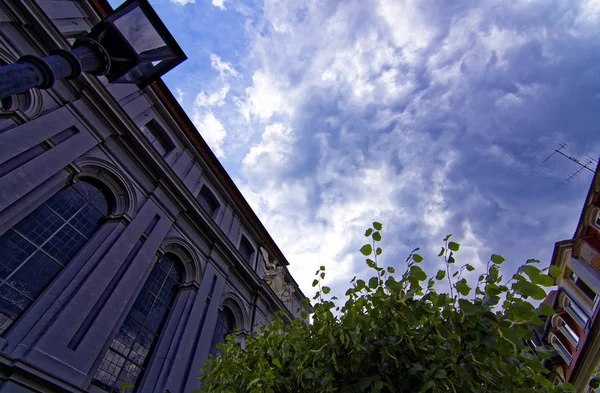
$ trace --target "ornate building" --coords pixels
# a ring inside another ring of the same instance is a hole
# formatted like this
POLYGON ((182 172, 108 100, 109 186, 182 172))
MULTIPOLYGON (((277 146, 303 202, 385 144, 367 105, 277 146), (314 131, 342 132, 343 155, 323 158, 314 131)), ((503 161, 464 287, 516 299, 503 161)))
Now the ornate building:
MULTIPOLYGON (((108 84, 104 79, 85 74, 74 80, 58 80, 51 90, 34 90, 2 100, 0 115, 0 343, 0 392, 90 392, 117 391, 125 380, 138 392, 190 392, 199 387, 200 367, 227 333, 238 330, 240 339, 280 309, 289 320, 296 317, 304 296, 288 272, 286 259, 197 130, 161 80, 141 90, 134 85, 108 84)), ((0 62, 13 62, 23 54, 45 55, 55 49, 68 49, 71 43, 112 11, 105 0, 6 0, 0 2, 0 62)))
POLYGON ((589 388, 589 381, 595 374, 600 362, 600 320, 599 316, 600 287, 600 170, 597 168, 588 193, 576 231, 572 239, 556 243, 550 266, 558 266, 563 274, 555 280, 558 289, 546 301, 550 300, 554 307, 556 314, 547 320, 544 337, 546 342, 556 349, 548 367, 552 370, 550 378, 556 382, 568 381, 576 387, 578 392, 585 393, 593 391, 589 388))

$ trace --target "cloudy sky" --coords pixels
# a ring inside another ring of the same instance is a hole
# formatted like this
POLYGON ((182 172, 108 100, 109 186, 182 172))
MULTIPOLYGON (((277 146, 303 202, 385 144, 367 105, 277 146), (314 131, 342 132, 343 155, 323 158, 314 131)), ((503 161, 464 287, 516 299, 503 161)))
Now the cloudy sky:
POLYGON ((540 164, 561 143, 568 143, 567 153, 582 159, 600 155, 600 1, 549 0, 471 1, 336 0, 150 0, 190 59, 163 77, 287 257, 291 271, 307 295, 312 295, 311 280, 319 264, 328 266, 328 282, 340 298, 353 275, 364 273, 365 263, 357 250, 364 244, 363 230, 374 220, 384 223, 384 263, 401 267, 408 251, 421 246, 425 268, 434 273, 442 263, 436 256, 444 236, 449 233, 462 245, 458 260, 482 268, 492 252, 506 256, 504 275, 509 275, 528 258, 539 258, 547 265, 555 242, 572 237, 592 175, 588 172, 567 183, 564 179, 578 167, 557 155, 540 164))

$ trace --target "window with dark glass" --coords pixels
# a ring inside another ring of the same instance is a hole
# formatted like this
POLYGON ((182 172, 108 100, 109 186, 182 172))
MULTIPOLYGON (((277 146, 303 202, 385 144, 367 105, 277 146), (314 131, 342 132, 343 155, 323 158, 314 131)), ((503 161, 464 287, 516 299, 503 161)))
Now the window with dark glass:
POLYGON ((155 265, 123 324, 114 338, 101 363, 91 383, 110 392, 118 392, 123 382, 128 382, 135 386, 145 369, 176 295, 178 287, 182 281, 182 273, 179 260, 168 254, 161 257, 155 265))
POLYGON ((4 333, 11 325, 37 297, 82 247, 96 231, 102 218, 108 214, 108 203, 101 190, 89 183, 81 181, 60 191, 23 219, 0 237, 0 300, 0 334, 4 333))
POLYGON ((589 300, 594 301, 596 296, 596 294, 592 288, 590 287, 580 278, 578 276, 575 272, 571 271, 569 271, 568 276, 573 282, 589 300))
POLYGON ((232 311, 228 307, 224 307, 218 314, 217 322, 214 333, 209 354, 210 353, 213 357, 220 355, 220 351, 217 349, 217 345, 224 342, 226 337, 230 334, 234 332, 235 328, 235 318, 232 311))
POLYGON ((243 259, 250 263, 252 259, 252 257, 255 251, 249 240, 244 236, 242 235, 240 242, 239 249, 240 254, 242 255, 243 259))
POLYGON ((174 147, 173 143, 166 134, 164 130, 158 123, 156 120, 152 119, 147 123, 143 126, 139 127, 143 134, 161 156, 164 156, 171 151, 174 147))
POLYGON ((203 185, 197 198, 197 200, 205 212, 213 218, 220 206, 220 204, 212 192, 207 187, 203 185))

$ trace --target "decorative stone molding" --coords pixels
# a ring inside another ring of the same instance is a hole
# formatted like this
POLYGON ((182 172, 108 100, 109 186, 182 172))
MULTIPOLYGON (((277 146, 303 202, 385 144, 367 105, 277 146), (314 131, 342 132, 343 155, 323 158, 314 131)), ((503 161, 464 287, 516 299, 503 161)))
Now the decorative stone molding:
POLYGON ((135 190, 132 184, 125 176, 121 174, 118 168, 112 164, 102 159, 94 157, 81 157, 73 162, 81 169, 75 178, 75 182, 79 179, 91 179, 101 182, 105 187, 109 189, 113 200, 109 201, 115 206, 112 206, 112 216, 126 215, 130 219, 134 218, 137 212, 137 199, 135 190))
POLYGON ((236 321, 236 327, 244 334, 250 330, 250 323, 247 311, 242 302, 234 292, 230 291, 223 295, 221 302, 221 308, 226 307, 230 309, 235 317, 236 321))
POLYGON ((183 239, 178 237, 169 237, 164 239, 160 247, 163 253, 170 253, 175 255, 184 265, 185 276, 183 281, 185 284, 192 283, 200 283, 202 279, 202 266, 199 255, 189 243, 183 239))

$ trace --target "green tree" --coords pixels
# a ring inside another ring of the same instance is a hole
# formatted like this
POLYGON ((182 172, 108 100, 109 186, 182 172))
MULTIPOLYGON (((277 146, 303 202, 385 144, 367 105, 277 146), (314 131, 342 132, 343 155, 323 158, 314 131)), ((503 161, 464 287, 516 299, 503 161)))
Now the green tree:
POLYGON ((533 337, 532 327, 544 322, 539 318, 555 312, 544 304, 537 309, 528 299, 541 300, 547 295, 542 286, 552 286, 552 278, 534 265, 540 261, 529 259, 508 282, 503 283, 499 267, 505 259, 496 253, 490 257, 485 274, 481 274, 472 288, 462 274, 475 269, 469 263, 458 267, 455 259, 461 246, 447 236, 439 255, 446 266, 430 279, 420 265, 423 259, 416 249, 407 257, 402 275, 396 275, 394 267, 383 268, 379 262, 382 225, 376 222, 364 234, 371 240, 360 249, 373 273, 369 279, 353 279, 344 306, 336 306, 335 298, 327 298, 330 288, 321 285, 326 273, 324 265, 317 271, 313 287, 317 287, 310 323, 297 319, 286 325, 279 316, 247 338, 244 350, 231 335, 220 347, 222 355, 207 362, 200 377, 204 393, 367 392, 560 392, 573 390, 572 385, 554 386, 545 377, 541 359, 549 358, 550 351, 543 348, 534 353, 525 341, 533 337), (449 293, 441 293, 438 288, 447 288, 449 293))

